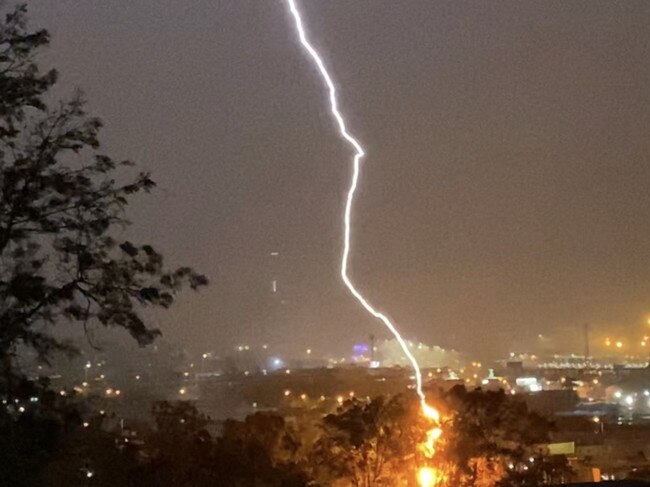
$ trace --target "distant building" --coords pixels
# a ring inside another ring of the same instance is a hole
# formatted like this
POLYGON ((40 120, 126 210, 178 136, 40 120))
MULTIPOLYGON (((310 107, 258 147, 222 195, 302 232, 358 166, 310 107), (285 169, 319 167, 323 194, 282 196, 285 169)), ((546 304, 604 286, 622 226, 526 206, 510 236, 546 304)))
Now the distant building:
POLYGON ((525 370, 522 361, 510 361, 506 363, 506 370, 505 375, 509 378, 514 378, 519 377, 525 374, 525 370))

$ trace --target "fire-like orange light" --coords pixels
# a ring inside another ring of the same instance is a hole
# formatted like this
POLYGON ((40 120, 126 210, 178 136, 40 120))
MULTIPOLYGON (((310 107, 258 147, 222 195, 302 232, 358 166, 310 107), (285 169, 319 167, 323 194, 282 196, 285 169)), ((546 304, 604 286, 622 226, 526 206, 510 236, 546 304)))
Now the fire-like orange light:
POLYGON ((420 450, 424 453, 427 458, 432 458, 436 450, 435 446, 437 441, 442 434, 442 430, 437 427, 430 430, 426 432, 426 440, 420 446, 420 450))
POLYGON ((440 419, 440 415, 438 411, 434 408, 430 406, 423 401, 422 402, 422 408, 424 416, 438 423, 440 419))
MULTIPOLYGON (((423 415, 433 422, 433 427, 426 431, 426 439, 419 445, 419 449, 426 459, 432 459, 436 451, 436 445, 442 434, 442 430, 440 427, 440 414, 438 410, 430 406, 422 399, 421 403, 423 415)), ((429 466, 423 466, 418 470, 417 475, 418 484, 422 487, 431 487, 438 484, 440 479, 437 471, 429 466)))
POLYGON ((438 477, 436 470, 430 467, 423 467, 419 469, 417 477, 418 482, 421 487, 433 487, 437 483, 438 477))

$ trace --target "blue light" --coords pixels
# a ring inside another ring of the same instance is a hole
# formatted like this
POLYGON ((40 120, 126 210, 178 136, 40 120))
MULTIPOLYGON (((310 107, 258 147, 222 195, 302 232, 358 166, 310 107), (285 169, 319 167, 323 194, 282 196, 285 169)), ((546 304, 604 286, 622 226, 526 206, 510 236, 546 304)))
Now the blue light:
POLYGON ((369 346, 365 344, 357 344, 353 346, 353 352, 356 354, 361 354, 365 353, 369 351, 369 346))

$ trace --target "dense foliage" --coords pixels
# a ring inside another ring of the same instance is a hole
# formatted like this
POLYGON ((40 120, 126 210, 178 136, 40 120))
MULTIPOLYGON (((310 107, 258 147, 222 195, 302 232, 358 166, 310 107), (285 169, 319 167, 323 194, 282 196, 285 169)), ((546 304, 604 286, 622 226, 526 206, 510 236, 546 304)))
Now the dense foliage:
MULTIPOLYGON (((392 486, 415 485, 415 473, 419 466, 416 451, 428 425, 420 413, 418 398, 409 393, 389 398, 379 398, 369 401, 352 399, 342 404, 337 411, 318 420, 294 418, 291 422, 272 412, 259 412, 241 421, 229 420, 219 425, 187 402, 155 402, 152 413, 153 422, 122 429, 108 418, 87 413, 86 428, 72 426, 65 434, 56 430, 58 454, 43 457, 27 450, 33 463, 45 462, 45 469, 20 469, 19 474, 39 481, 12 485, 70 485, 69 481, 89 471, 93 473, 92 486, 110 486, 115 478, 124 479, 119 485, 186 487, 200 485, 279 487, 324 486, 392 486)), ((447 473, 446 482, 439 487, 517 487, 547 485, 568 478, 569 472, 564 457, 548 457, 540 447, 548 441, 549 423, 526 410, 522 403, 502 393, 470 391, 459 388, 438 399, 448 414, 443 445, 435 461, 436 466, 447 473)), ((48 424, 41 417, 36 424, 62 429, 68 420, 60 416, 48 424)), ((47 428, 39 434, 47 441, 47 428)), ((23 456, 17 465, 25 465, 23 456)))

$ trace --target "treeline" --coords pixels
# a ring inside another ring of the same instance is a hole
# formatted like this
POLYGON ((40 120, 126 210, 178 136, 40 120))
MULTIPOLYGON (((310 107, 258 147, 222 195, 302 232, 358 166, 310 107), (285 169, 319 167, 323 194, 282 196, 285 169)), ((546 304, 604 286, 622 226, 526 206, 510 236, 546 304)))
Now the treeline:
MULTIPOLYGON (((152 407, 153 423, 124 426, 102 411, 92 410, 88 402, 80 403, 46 390, 34 391, 31 384, 23 391, 43 398, 37 402, 27 401, 21 412, 16 406, 5 407, 0 418, 0 455, 3 459, 2 481, 12 486, 35 485, 58 487, 77 485, 110 486, 195 486, 270 487, 351 485, 360 487, 415 485, 416 470, 426 462, 418 453, 426 431, 431 426, 421 414, 418 398, 411 394, 368 400, 350 399, 334 412, 316 421, 299 417, 284 418, 272 412, 259 412, 241 421, 229 420, 217 425, 188 402, 157 402, 152 407)), ((458 386, 435 400, 444 412, 443 437, 432 465, 444 473, 446 480, 442 485, 462 487, 533 486, 562 482, 571 476, 565 457, 549 457, 544 450, 552 426, 544 419, 528 411, 523 403, 502 392, 467 391, 458 386)))

